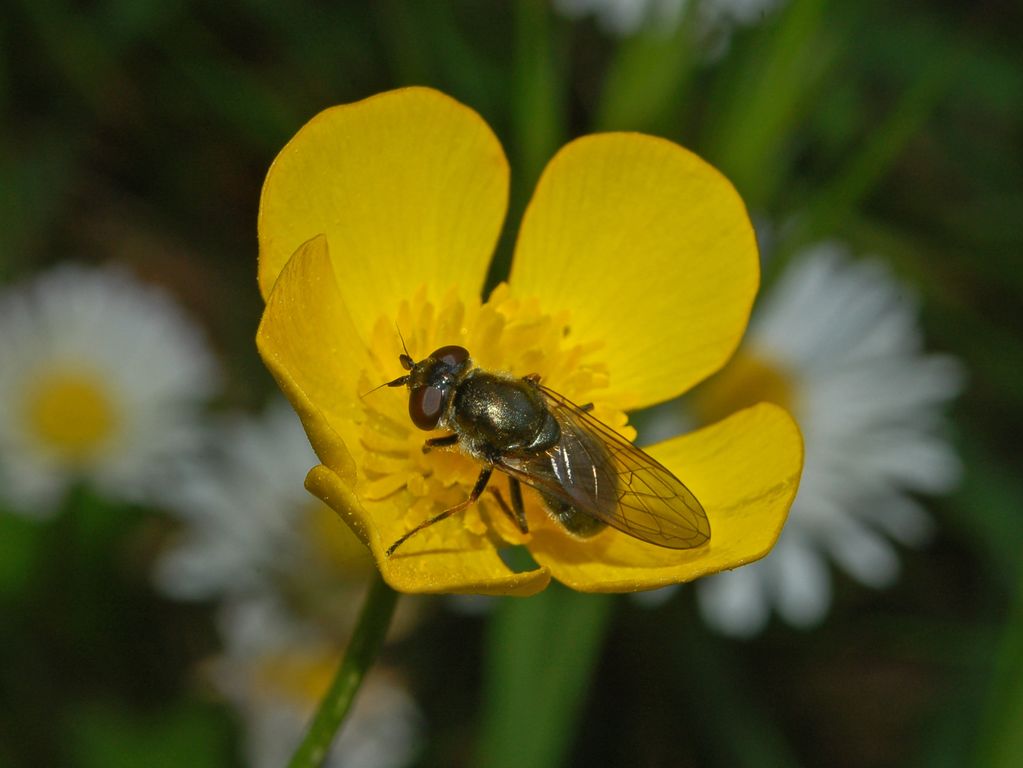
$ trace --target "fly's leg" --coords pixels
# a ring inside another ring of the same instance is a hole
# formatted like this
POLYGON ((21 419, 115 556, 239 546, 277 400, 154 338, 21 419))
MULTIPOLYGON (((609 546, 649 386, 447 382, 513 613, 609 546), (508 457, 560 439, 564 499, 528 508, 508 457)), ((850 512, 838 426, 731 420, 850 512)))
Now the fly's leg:
POLYGON ((427 439, 422 447, 423 453, 428 453, 432 448, 439 447, 448 447, 456 445, 459 440, 459 435, 455 433, 448 435, 427 439))
POLYGON ((421 523, 403 535, 386 550, 386 556, 390 557, 398 547, 418 532, 455 514, 464 510, 476 502, 486 487, 493 471, 493 467, 485 467, 481 472, 468 498, 462 502, 421 523))
POLYGON ((525 514, 520 482, 517 479, 509 477, 509 489, 511 500, 511 506, 508 505, 503 498, 498 489, 492 488, 491 490, 503 512, 512 520, 523 534, 528 533, 528 527, 525 514))

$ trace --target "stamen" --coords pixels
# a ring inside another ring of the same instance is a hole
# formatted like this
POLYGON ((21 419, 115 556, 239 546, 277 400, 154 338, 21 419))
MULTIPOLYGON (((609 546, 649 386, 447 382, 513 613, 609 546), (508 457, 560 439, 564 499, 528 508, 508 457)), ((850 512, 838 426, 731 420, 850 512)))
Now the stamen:
MULTIPOLYGON (((626 415, 607 399, 607 368, 600 360, 601 343, 580 344, 570 336, 568 316, 544 314, 536 300, 514 297, 506 284, 496 287, 487 303, 467 303, 452 293, 434 305, 423 289, 398 307, 397 315, 401 351, 394 344, 395 317, 380 317, 371 336, 373 367, 365 373, 365 385, 393 377, 395 368, 405 365, 408 348, 423 356, 445 344, 467 347, 477 367, 518 376, 540 373, 543 383, 576 402, 594 402, 600 418, 617 427, 625 425, 626 415)), ((452 448, 437 447, 425 454, 421 449, 426 439, 445 434, 417 430, 408 417, 408 396, 405 390, 379 393, 362 401, 366 410, 359 446, 366 452, 360 463, 364 472, 356 489, 362 499, 374 503, 372 513, 380 516, 385 547, 423 522, 466 500, 480 472, 480 463, 452 448)), ((494 537, 499 544, 520 544, 529 539, 507 517, 487 494, 469 508, 415 534, 404 547, 451 545, 451 536, 494 537)), ((527 489, 523 496, 530 525, 547 523, 538 495, 527 489)), ((507 479, 497 471, 490 482, 507 496, 507 479)))

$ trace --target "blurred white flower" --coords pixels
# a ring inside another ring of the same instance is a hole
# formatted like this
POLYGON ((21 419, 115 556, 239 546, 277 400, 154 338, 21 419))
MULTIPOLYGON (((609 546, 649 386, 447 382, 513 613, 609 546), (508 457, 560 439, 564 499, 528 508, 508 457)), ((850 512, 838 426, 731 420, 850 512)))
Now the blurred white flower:
POLYGON ((638 32, 641 28, 663 26, 673 27, 677 23, 688 0, 555 0, 555 8, 563 15, 570 18, 579 18, 590 15, 595 16, 602 29, 609 34, 619 37, 628 37, 638 32))
MULTIPOLYGON (((286 765, 306 730, 318 703, 331 681, 343 648, 329 641, 317 628, 295 622, 289 611, 268 595, 226 603, 221 609, 220 624, 226 652, 214 662, 211 672, 214 685, 233 703, 245 721, 247 738, 245 746, 246 763, 253 768, 275 768, 286 765)), ((411 763, 421 744, 422 721, 419 709, 396 674, 377 664, 367 675, 341 731, 323 765, 333 768, 400 768, 411 763)))
MULTIPOLYGON (((250 766, 283 766, 305 732, 309 719, 328 685, 357 618, 374 565, 370 553, 330 508, 304 490, 304 476, 317 461, 295 412, 281 399, 256 418, 234 418, 219 429, 220 452, 202 465, 195 465, 169 506, 182 522, 181 530, 155 568, 154 577, 159 589, 182 599, 221 599, 219 624, 225 650, 212 664, 214 683, 243 715, 250 766)), ((410 761, 419 743, 419 712, 395 675, 376 669, 366 680, 327 764, 331 766, 397 767, 410 761)), ((414 621, 415 603, 400 603, 390 636, 406 631, 414 621)))
POLYGON ((0 503, 28 516, 43 517, 55 512, 70 484, 84 480, 110 499, 137 501, 158 500, 173 481, 176 467, 198 449, 202 441, 198 409, 218 386, 217 368, 199 330, 164 291, 140 283, 123 270, 66 264, 0 293, 0 503))
POLYGON ((695 31, 699 40, 709 44, 715 54, 727 47, 727 40, 734 27, 755 25, 778 7, 783 0, 555 0, 555 7, 564 16, 574 19, 594 15, 602 29, 614 37, 629 37, 642 31, 671 33, 686 13, 696 13, 695 31))
POLYGON ((956 486, 961 464, 943 435, 943 406, 961 390, 964 376, 959 362, 947 356, 924 354, 917 304, 878 261, 852 261, 838 245, 824 243, 800 255, 754 313, 744 344, 733 361, 693 395, 694 410, 703 422, 757 400, 771 400, 790 408, 804 432, 806 462, 799 492, 777 546, 763 561, 699 581, 697 588, 700 607, 709 624, 729 634, 752 635, 764 627, 773 608, 788 623, 805 628, 822 620, 831 602, 828 557, 858 582, 880 589, 896 580, 900 561, 891 540, 910 547, 923 543, 931 530, 931 519, 910 493, 940 494, 956 486))
MULTIPOLYGON (((208 599, 230 594, 246 594, 258 589, 274 589, 288 575, 307 569, 307 561, 316 554, 309 549, 316 539, 314 526, 341 527, 339 519, 303 488, 304 475, 318 462, 295 414, 287 404, 280 400, 260 418, 233 417, 221 422, 215 432, 220 450, 203 464, 192 467, 171 498, 170 509, 185 523, 176 542, 158 562, 155 575, 158 586, 169 595, 180 598, 208 599)), ((358 557, 358 550, 353 547, 352 556, 358 557)))

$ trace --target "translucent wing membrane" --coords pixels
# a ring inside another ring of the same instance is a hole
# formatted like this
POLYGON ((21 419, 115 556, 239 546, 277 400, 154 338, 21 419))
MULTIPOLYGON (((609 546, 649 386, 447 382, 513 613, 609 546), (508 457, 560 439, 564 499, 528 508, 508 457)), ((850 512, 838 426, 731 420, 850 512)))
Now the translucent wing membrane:
POLYGON ((548 388, 540 386, 549 407, 561 428, 561 439, 554 447, 539 455, 523 457, 505 456, 496 466, 522 482, 564 502, 635 538, 667 548, 686 549, 701 545, 710 538, 710 525, 702 506, 689 489, 665 467, 578 406, 548 388))

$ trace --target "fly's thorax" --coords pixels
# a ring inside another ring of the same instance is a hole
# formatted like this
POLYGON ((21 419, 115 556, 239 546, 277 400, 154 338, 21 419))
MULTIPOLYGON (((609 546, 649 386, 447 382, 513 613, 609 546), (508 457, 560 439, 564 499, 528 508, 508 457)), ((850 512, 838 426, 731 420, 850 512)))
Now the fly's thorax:
POLYGON ((551 414, 541 393, 535 384, 526 380, 478 370, 470 371, 456 389, 448 411, 449 428, 458 433, 463 447, 470 455, 490 461, 497 456, 526 450, 539 452, 556 443, 561 434, 558 425, 551 414))

